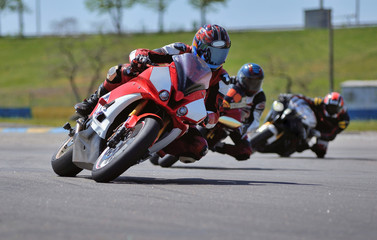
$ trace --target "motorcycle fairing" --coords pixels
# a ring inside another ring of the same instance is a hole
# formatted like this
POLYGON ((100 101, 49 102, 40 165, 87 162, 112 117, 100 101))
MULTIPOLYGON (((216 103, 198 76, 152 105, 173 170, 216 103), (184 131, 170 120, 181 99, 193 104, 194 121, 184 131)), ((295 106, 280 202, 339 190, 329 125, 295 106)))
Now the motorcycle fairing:
POLYGON ((300 98, 295 97, 291 99, 289 103, 289 108, 291 108, 295 110, 301 117, 301 120, 303 124, 310 128, 314 128, 315 127, 317 123, 315 115, 313 111, 307 103, 306 101, 300 98))
POLYGON ((204 98, 201 98, 197 100, 189 103, 185 105, 187 107, 188 111, 184 118, 185 118, 188 120, 195 121, 195 123, 199 123, 205 119, 207 115, 206 106, 205 108, 204 98))
MULTIPOLYGON (((169 67, 153 67, 145 71, 138 77, 125 84, 124 84, 105 95, 100 99, 99 104, 105 100, 106 105, 97 104, 97 105, 92 114, 93 118, 92 127, 101 138, 105 139, 109 128, 117 116, 127 107, 134 102, 141 99, 150 99, 152 98, 151 94, 155 93, 156 94, 159 89, 164 90, 171 91, 171 80, 169 71, 169 67), (147 83, 144 85, 140 84, 140 82, 147 83)), ((154 99, 159 105, 166 105, 169 103, 161 101, 158 97, 154 99)))
MULTIPOLYGON (((206 110, 204 101, 205 95, 205 90, 200 90, 193 92, 188 96, 185 97, 183 93, 178 90, 178 86, 176 77, 176 73, 174 68, 166 67, 152 67, 151 70, 148 69, 139 76, 146 79, 149 79, 153 86, 156 90, 158 94, 162 91, 168 91, 170 98, 173 94, 176 96, 175 99, 183 100, 182 103, 189 102, 186 106, 189 112, 184 116, 180 117, 185 121, 195 122, 197 124, 204 120, 206 116, 206 110)), ((169 100, 158 102, 163 105, 168 105, 169 100)), ((172 110, 175 112, 184 105, 180 105, 172 110)), ((202 78, 208 77, 207 75, 202 78)))
MULTIPOLYGON (((203 71, 203 64, 199 61, 199 70, 195 69, 190 72, 187 68, 182 72, 178 74, 176 69, 175 62, 166 67, 151 67, 146 70, 137 77, 122 85, 100 98, 99 102, 91 114, 92 120, 87 131, 91 135, 86 137, 84 132, 77 137, 81 143, 77 148, 82 152, 80 157, 81 161, 89 166, 84 168, 91 168, 99 155, 98 151, 91 153, 84 151, 94 138, 99 138, 95 141, 98 149, 100 149, 101 139, 105 139, 111 125, 118 116, 131 104, 141 99, 150 100, 154 102, 165 110, 171 116, 177 116, 178 119, 172 118, 174 127, 171 131, 164 134, 154 145, 149 148, 150 152, 155 152, 165 147, 175 139, 186 132, 188 128, 188 123, 199 123, 204 120, 207 114, 204 101, 206 94, 206 89, 211 75, 210 71, 203 71), (169 99, 164 101, 159 98, 159 92, 164 91, 169 92, 169 99), (187 109, 187 113, 182 116, 178 115, 177 110, 183 107, 187 109), (190 88, 185 91, 186 95, 178 89, 183 84, 190 88), (189 78, 187 80, 178 82, 179 76, 184 76, 189 78), (197 81, 188 77, 200 76, 197 81), (172 95, 176 96, 174 100, 170 99, 172 95), (179 102, 173 101, 179 99, 179 102)), ((179 64, 183 65, 188 58, 191 61, 193 57, 190 55, 177 58, 179 64)), ((194 67, 198 65, 190 63, 194 67)))
MULTIPOLYGON (((178 101, 185 98, 189 103, 185 105, 188 110, 188 113, 182 117, 184 121, 193 121, 197 124, 204 120, 207 114, 204 101, 205 95, 205 89, 209 88, 205 83, 209 82, 212 73, 205 70, 203 74, 194 73, 196 72, 181 69, 180 71, 182 59, 187 58, 191 59, 196 57, 191 54, 185 54, 181 56, 174 57, 175 62, 169 67, 153 67, 149 76, 150 81, 156 89, 159 94, 162 91, 168 91, 170 96, 173 94, 175 95, 175 100, 178 101), (183 85, 188 86, 184 93, 178 89, 183 85), (198 77, 198 83, 194 83, 190 79, 194 77, 198 77), (200 89, 193 92, 193 89, 200 89), (192 94, 189 95, 185 97, 186 94, 192 94), (190 74, 185 73, 190 71, 190 74), (182 80, 183 77, 186 80, 182 80), (174 90, 174 94, 173 91, 172 86, 174 90)), ((202 71, 204 67, 199 58, 199 61, 194 61, 195 70, 198 66, 202 71)), ((180 106, 174 109, 175 113, 178 108, 183 106, 180 106)), ((149 73, 146 72, 141 75, 147 74, 149 73)))
POLYGON ((172 84, 172 83, 170 75, 169 67, 154 67, 150 75, 150 78, 149 78, 151 82, 156 89, 158 93, 159 93, 164 90, 169 92, 170 95, 172 84))
MULTIPOLYGON (((105 139, 107 132, 117 116, 130 104, 134 102, 143 98, 142 93, 134 93, 132 94, 128 94, 115 99, 113 103, 107 108, 99 104, 97 106, 93 114, 93 120, 91 126, 96 133, 103 139, 105 139)), ((112 91, 106 95, 111 95, 112 91)), ((109 96, 104 96, 105 99, 109 96)))
POLYGON ((73 154, 72 162, 79 167, 85 169, 91 170, 96 160, 100 154, 102 140, 98 134, 94 130, 91 126, 89 128, 79 132, 74 135, 74 139, 73 154))
MULTIPOLYGON (((132 103, 142 98, 141 94, 131 94, 115 99, 110 106, 98 104, 92 114, 92 119, 89 127, 85 130, 78 132, 74 137, 73 162, 79 167, 85 169, 91 170, 95 162, 100 154, 101 145, 106 137, 107 132, 112 123, 115 119, 124 109, 123 105, 127 106, 132 103)), ((105 100, 110 98, 110 92, 101 98, 105 100)))
MULTIPOLYGON (((159 99, 158 94, 159 94, 158 90, 163 91, 163 90, 168 91, 170 95, 180 92, 176 90, 172 94, 172 83, 176 82, 176 79, 172 78, 172 74, 168 67, 151 67, 132 80, 120 86, 104 96, 102 98, 106 100, 104 105, 98 104, 92 114, 95 119, 93 122, 93 129, 103 138, 105 137, 110 124, 116 117, 121 112, 131 103, 143 98, 144 99, 152 100, 163 108, 171 115, 176 115, 179 108, 185 106, 188 110, 187 114, 180 117, 182 121, 174 121, 174 124, 184 132, 187 130, 187 126, 181 122, 193 122, 196 124, 205 119, 207 113, 206 112, 204 100, 205 96, 205 90, 200 90, 192 93, 184 98, 172 108, 169 104, 169 101, 163 101, 159 99), (133 97, 126 97, 129 95, 133 97)), ((103 102, 101 98, 99 102, 103 102)))

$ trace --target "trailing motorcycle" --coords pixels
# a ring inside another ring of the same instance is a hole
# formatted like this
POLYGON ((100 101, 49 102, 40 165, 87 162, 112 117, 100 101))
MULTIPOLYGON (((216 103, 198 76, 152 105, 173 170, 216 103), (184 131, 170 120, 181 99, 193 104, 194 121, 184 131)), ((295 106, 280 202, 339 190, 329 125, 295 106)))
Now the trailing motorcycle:
POLYGON ((301 152, 309 147, 308 142, 314 137, 318 136, 318 132, 314 129, 317 123, 315 115, 306 101, 297 97, 291 98, 293 99, 281 101, 273 101, 272 108, 266 117, 266 121, 262 126, 258 128, 254 136, 250 140, 251 147, 255 150, 262 153, 276 153, 283 157, 288 157, 295 152, 301 152))
POLYGON ((207 114, 204 101, 211 76, 211 71, 205 62, 197 56, 188 53, 173 57, 173 62, 166 66, 151 66, 136 77, 100 98, 99 102, 89 117, 78 119, 74 130, 68 123, 63 127, 69 131, 68 137, 52 157, 51 163, 54 172, 60 176, 75 176, 84 169, 92 170, 92 179, 98 182, 108 182, 114 180, 132 166, 145 160, 168 145, 181 136, 187 131, 190 124, 198 124, 206 118, 207 114))

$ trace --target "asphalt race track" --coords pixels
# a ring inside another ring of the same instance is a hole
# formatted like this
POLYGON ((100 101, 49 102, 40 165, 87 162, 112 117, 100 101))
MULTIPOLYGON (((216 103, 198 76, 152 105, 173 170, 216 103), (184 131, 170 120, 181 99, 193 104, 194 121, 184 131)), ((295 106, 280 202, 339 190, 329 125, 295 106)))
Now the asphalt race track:
POLYGON ((177 163, 175 167, 166 169, 153 165, 148 161, 135 166, 111 183, 99 184, 90 179, 90 171, 84 171, 75 178, 64 178, 56 176, 50 166, 50 158, 65 136, 61 133, 34 133, 0 132, 0 239, 5 240, 15 239, 19 240, 116 239, 128 240, 203 239, 284 239, 288 240, 303 239, 377 240, 377 133, 344 133, 332 142, 326 159, 318 159, 310 152, 295 154, 290 158, 281 158, 273 154, 255 154, 248 161, 238 162, 230 157, 211 152, 199 162, 192 164, 177 163))

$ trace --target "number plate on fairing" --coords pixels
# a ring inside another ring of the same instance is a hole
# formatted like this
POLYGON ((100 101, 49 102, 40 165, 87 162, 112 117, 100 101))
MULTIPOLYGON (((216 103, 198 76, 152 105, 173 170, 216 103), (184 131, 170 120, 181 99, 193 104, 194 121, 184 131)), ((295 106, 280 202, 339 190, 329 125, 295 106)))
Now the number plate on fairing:
POLYGON ((185 117, 197 123, 203 120, 207 115, 207 113, 204 102, 204 99, 199 99, 197 100, 192 102, 186 105, 188 112, 186 116, 185 117))
POLYGON ((150 80, 154 86, 157 90, 157 92, 160 92, 164 90, 168 91, 170 94, 171 88, 171 81, 169 67, 154 67, 152 71, 150 76, 150 80))

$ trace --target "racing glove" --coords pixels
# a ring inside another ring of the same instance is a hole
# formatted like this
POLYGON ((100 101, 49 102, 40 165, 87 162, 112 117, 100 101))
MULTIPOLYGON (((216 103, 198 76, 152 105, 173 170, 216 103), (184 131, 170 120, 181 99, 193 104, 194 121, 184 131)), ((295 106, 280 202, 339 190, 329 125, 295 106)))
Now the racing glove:
POLYGON ((151 64, 151 61, 148 55, 146 55, 138 54, 131 62, 131 68, 132 72, 137 73, 135 72, 140 73, 145 70, 149 66, 146 66, 151 64))

